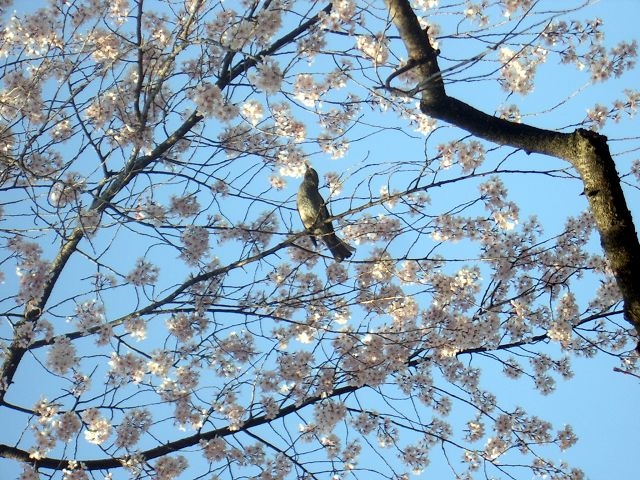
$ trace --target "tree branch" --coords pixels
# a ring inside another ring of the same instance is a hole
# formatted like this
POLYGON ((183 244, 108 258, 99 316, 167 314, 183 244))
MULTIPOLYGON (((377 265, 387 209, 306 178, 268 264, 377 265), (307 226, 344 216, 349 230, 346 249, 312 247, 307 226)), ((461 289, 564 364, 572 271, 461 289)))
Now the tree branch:
POLYGON ((421 111, 432 117, 457 126, 485 140, 521 149, 528 153, 542 153, 566 160, 578 171, 584 183, 584 190, 597 228, 600 235, 601 243, 624 301, 625 316, 640 334, 640 245, 613 160, 607 144, 607 138, 594 132, 579 129, 571 133, 563 133, 512 122, 489 115, 457 99, 447 96, 437 59, 438 52, 432 47, 426 34, 421 28, 417 17, 407 0, 386 0, 391 19, 398 30, 411 59, 417 63, 415 69, 421 79, 421 111))

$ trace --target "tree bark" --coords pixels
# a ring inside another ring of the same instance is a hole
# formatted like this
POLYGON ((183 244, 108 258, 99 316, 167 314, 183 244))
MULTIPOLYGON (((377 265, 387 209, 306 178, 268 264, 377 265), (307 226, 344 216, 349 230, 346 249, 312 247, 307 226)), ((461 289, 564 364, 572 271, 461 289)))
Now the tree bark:
POLYGON ((581 128, 571 133, 563 133, 512 122, 489 115, 457 99, 447 95, 437 60, 438 51, 433 48, 425 31, 421 29, 418 19, 407 0, 385 0, 392 19, 408 52, 409 62, 418 74, 421 111, 425 114, 459 127, 476 136, 495 143, 522 149, 528 153, 541 153, 566 160, 576 169, 584 184, 584 192, 589 204, 600 238, 602 247, 622 295, 625 317, 640 334, 640 245, 633 222, 605 136, 581 128))

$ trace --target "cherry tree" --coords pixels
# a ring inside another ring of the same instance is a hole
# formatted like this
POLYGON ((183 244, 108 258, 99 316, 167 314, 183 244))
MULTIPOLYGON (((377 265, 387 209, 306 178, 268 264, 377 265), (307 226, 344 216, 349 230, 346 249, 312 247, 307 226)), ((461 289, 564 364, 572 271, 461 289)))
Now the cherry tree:
POLYGON ((405 478, 434 467, 454 478, 584 478, 580 466, 563 463, 562 452, 577 441, 571 425, 554 425, 534 411, 506 406, 490 383, 498 375, 551 395, 558 379, 570 379, 572 358, 617 357, 620 371, 636 375, 640 303, 640 248, 627 202, 638 192, 640 161, 632 162, 638 136, 611 142, 607 137, 636 115, 640 92, 624 86, 609 103, 589 101, 589 94, 634 68, 636 42, 605 43, 606 22, 588 15, 588 3, 561 4, 528 0, 333 2, 278 0, 227 2, 211 0, 45 0, 15 3, 3 0, 2 9, 0 115, 1 342, 0 463, 24 479, 151 478, 405 478), (337 263, 322 242, 312 243, 297 214, 295 196, 308 164, 316 168, 337 235, 356 250, 351 258, 337 263), (539 185, 567 196, 546 216, 539 185), (534 87, 552 79, 550 71, 567 79, 544 96, 534 87))

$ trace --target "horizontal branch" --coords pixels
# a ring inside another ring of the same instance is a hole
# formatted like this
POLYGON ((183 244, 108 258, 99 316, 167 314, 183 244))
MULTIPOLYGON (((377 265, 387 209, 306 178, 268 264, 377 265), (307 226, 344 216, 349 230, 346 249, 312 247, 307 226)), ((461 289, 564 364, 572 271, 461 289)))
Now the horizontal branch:
MULTIPOLYGON (((96 470, 120 468, 129 460, 126 456, 101 459, 85 460, 69 460, 46 457, 39 459, 31 458, 28 451, 7 445, 0 444, 0 457, 8 458, 28 463, 37 468, 41 468, 58 470, 71 467, 71 462, 80 462, 86 470, 96 470)), ((340 397, 369 386, 348 384, 336 388, 329 393, 324 392, 319 395, 310 396, 300 402, 293 402, 281 408, 275 416, 268 418, 264 415, 252 417, 243 422, 240 431, 264 425, 292 414, 298 412, 303 408, 329 398, 340 397)), ((238 431, 226 426, 203 433, 199 433, 186 437, 140 452, 141 457, 147 461, 162 457, 196 445, 201 441, 211 440, 217 437, 223 437, 235 434, 238 431)), ((462 349, 457 355, 506 351, 511 349, 551 340, 546 332, 522 340, 501 344, 494 347, 481 347, 462 349)), ((406 357, 404 364, 407 368, 416 368, 425 361, 425 355, 432 350, 421 347, 406 357)), ((583 319, 573 327, 577 328, 598 319, 621 313, 619 310, 604 313, 591 315, 583 319)))
MULTIPOLYGON (((69 468, 74 468, 79 462, 87 471, 121 468, 128 462, 129 457, 125 456, 100 459, 79 460, 75 459, 66 460, 48 457, 37 459, 31 458, 28 451, 0 443, 0 457, 8 458, 30 464, 36 469, 40 468, 58 470, 69 468)), ((137 454, 147 462, 196 445, 201 441, 205 441, 236 434, 237 430, 226 426, 204 433, 199 433, 170 442, 137 454)), ((330 393, 323 392, 322 394, 311 396, 301 402, 294 402, 280 409, 275 418, 268 418, 264 415, 252 417, 243 422, 240 431, 267 424, 275 420, 280 419, 298 411, 307 406, 329 398, 338 397, 353 392, 365 386, 346 385, 335 389, 330 393)))

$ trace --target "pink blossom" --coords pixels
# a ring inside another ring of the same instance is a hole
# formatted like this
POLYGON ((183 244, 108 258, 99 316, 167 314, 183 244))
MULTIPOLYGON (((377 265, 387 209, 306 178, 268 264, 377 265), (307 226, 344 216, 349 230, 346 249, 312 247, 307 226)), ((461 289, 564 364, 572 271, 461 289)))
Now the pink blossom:
POLYGON ((104 306, 95 300, 86 301, 80 304, 76 305, 76 322, 79 330, 86 333, 93 333, 97 328, 102 326, 105 322, 105 317, 104 306))
POLYGON ((150 199, 146 199, 144 203, 139 204, 136 209, 135 218, 140 221, 146 221, 156 225, 160 225, 166 221, 166 209, 156 202, 150 199))
POLYGON ((56 432, 58 439, 64 443, 68 443, 75 434, 80 431, 82 425, 81 421, 76 412, 69 411, 59 415, 56 424, 56 432))
POLYGON ((414 475, 418 475, 429 465, 428 450, 423 445, 418 446, 410 445, 403 449, 402 460, 411 470, 414 475))
POLYGON ((285 188, 286 186, 286 181, 280 176, 275 176, 275 175, 269 177, 269 182, 271 186, 277 190, 281 190, 285 188))
POLYGON ((304 123, 296 120, 292 113, 289 105, 284 103, 271 104, 271 111, 274 121, 275 132, 279 135, 286 137, 290 137, 294 143, 300 143, 306 139, 306 127, 304 123))
POLYGON ((63 473, 62 480, 88 480, 89 478, 88 473, 84 469, 81 464, 76 464, 78 465, 73 465, 73 468, 66 468, 62 470, 63 473))
POLYGON ((93 43, 92 54, 92 58, 98 63, 109 63, 115 61, 122 53, 122 48, 118 36, 113 33, 103 30, 94 30, 87 40, 93 43))
POLYGON ((249 100, 242 104, 240 111, 243 117, 250 123, 255 126, 260 122, 264 116, 264 110, 262 105, 258 102, 254 100, 249 100))
POLYGON ((219 437, 216 437, 208 441, 202 440, 200 442, 200 446, 202 449, 203 454, 208 461, 212 462, 216 462, 221 460, 226 457, 226 443, 224 439, 219 437))
POLYGON ((204 227, 191 225, 186 227, 181 236, 182 241, 184 246, 180 255, 180 257, 188 264, 186 265, 194 266, 198 264, 202 258, 208 254, 209 246, 209 236, 208 232, 204 227))
POLYGON ((171 196, 169 209, 170 213, 175 214, 183 218, 187 218, 196 215, 201 211, 201 207, 195 195, 192 194, 179 197, 174 195, 171 196))
POLYGON ((66 374, 68 370, 76 366, 78 360, 75 347, 67 337, 58 337, 52 346, 50 347, 47 358, 47 364, 52 371, 62 375, 66 374))
POLYGON ((127 282, 139 287, 150 284, 152 285, 156 283, 160 269, 143 258, 137 258, 135 268, 124 278, 127 282))
POLYGON ((173 360, 171 356, 168 351, 164 350, 159 350, 152 352, 151 359, 147 361, 147 366, 152 374, 162 377, 165 377, 168 373, 172 366, 173 360))
POLYGON ((325 90, 321 85, 315 82, 312 75, 308 74, 298 74, 294 84, 295 98, 297 99, 304 105, 310 107, 314 107, 316 103, 324 92, 325 90))
POLYGON ((351 33, 355 27, 356 4, 353 0, 339 0, 333 4, 333 7, 328 15, 323 20, 323 27, 330 31, 334 30, 339 31, 343 30, 351 33))
POLYGON ((218 86, 212 83, 204 81, 198 84, 192 92, 191 97, 197 108, 200 113, 206 116, 214 117, 223 121, 230 121, 238 115, 238 108, 227 102, 218 86))
POLYGON ((596 104, 593 109, 587 109, 587 118, 592 124, 593 129, 598 130, 602 128, 605 124, 608 117, 609 112, 608 108, 600 104, 596 104))
POLYGON ((299 177, 303 176, 306 169, 306 159, 303 153, 298 149, 294 147, 289 147, 291 148, 281 150, 277 155, 277 164, 279 168, 279 172, 281 176, 299 177))
POLYGON ((98 410, 94 408, 89 408, 82 413, 82 419, 86 425, 84 433, 85 439, 90 443, 96 444, 100 445, 107 441, 111 434, 112 427, 108 420, 102 416, 100 414, 98 410))
POLYGON ((569 448, 575 444, 579 440, 575 434, 571 425, 565 425, 562 429, 557 432, 557 439, 559 443, 561 450, 565 450, 569 448))
POLYGON ((23 463, 22 466, 22 471, 18 479, 19 480, 40 480, 40 476, 39 475, 29 464, 23 463))
POLYGON ((534 86, 534 79, 536 72, 538 66, 546 62, 548 51, 539 46, 535 47, 526 47, 521 49, 516 52, 507 47, 500 48, 500 61, 503 66, 501 70, 502 80, 502 87, 506 90, 512 92, 520 93, 524 95, 531 93, 534 86))
POLYGON ((193 318, 184 313, 178 313, 166 321, 167 328, 176 338, 182 342, 190 341, 197 330, 197 323, 193 321, 193 318))
POLYGON ((257 73, 250 77, 256 88, 263 91, 268 94, 275 94, 279 92, 283 78, 283 74, 279 66, 275 60, 267 58, 263 58, 256 66, 257 73))
POLYGON ((345 137, 335 138, 333 136, 323 133, 318 136, 317 140, 318 144, 323 151, 329 155, 332 159, 336 159, 343 158, 348 151, 350 145, 349 141, 345 137))
POLYGON ((188 467, 188 463, 185 457, 180 455, 174 457, 168 456, 161 457, 154 463, 154 468, 157 480, 171 480, 176 478, 188 467))
POLYGON ((116 437, 115 444, 120 448, 133 449, 137 444, 140 438, 141 434, 145 433, 150 427, 152 423, 152 417, 150 412, 145 408, 141 409, 137 408, 128 411, 123 418, 120 424, 116 428, 116 437))
POLYGON ((313 414, 316 422, 316 426, 319 432, 326 433, 330 433, 338 422, 342 420, 345 416, 347 410, 343 403, 331 400, 327 400, 319 403, 316 403, 313 410, 313 414))
POLYGON ((485 428, 484 423, 478 420, 479 421, 469 421, 467 424, 468 427, 467 440, 471 442, 477 441, 483 438, 485 433, 485 428))
POLYGON ((146 363, 144 359, 133 354, 134 353, 119 354, 112 352, 108 364, 110 368, 109 377, 109 383, 116 385, 124 385, 130 382, 136 383, 140 383, 143 379, 146 373, 146 363))
POLYGON ((135 317, 130 317, 125 320, 124 325, 125 331, 138 341, 144 340, 147 336, 147 323, 143 318, 138 316, 133 316, 135 317))
POLYGON ((376 65, 381 65, 386 63, 388 59, 388 40, 384 34, 380 33, 375 36, 365 36, 361 35, 357 36, 356 45, 359 50, 376 65))
POLYGON ((531 8, 532 0, 502 0, 501 4, 502 3, 504 7, 503 15, 508 18, 515 14, 520 8, 522 11, 526 11, 531 8))
POLYGON ((68 172, 62 180, 56 181, 53 185, 49 194, 49 199, 52 204, 59 208, 61 208, 72 202, 77 202, 80 194, 85 186, 85 179, 78 173, 72 172, 68 172))

